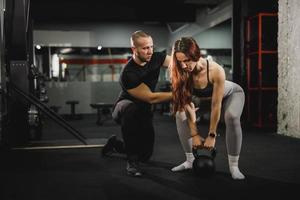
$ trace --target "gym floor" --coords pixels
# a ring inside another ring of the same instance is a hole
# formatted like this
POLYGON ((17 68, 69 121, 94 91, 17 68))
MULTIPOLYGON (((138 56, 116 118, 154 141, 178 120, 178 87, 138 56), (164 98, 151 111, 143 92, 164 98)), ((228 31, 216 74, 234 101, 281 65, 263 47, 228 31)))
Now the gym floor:
MULTIPOLYGON (((0 151, 0 200, 22 200, 27 199, 34 200, 83 199, 88 200, 99 199, 103 200, 110 199, 147 199, 151 200, 166 199, 178 200, 189 199, 285 199, 297 195, 300 187, 300 140, 294 138, 278 135, 271 131, 243 130, 243 144, 240 159, 240 169, 246 175, 246 179, 242 181, 234 181, 229 174, 226 155, 224 127, 220 126, 219 131, 220 136, 217 140, 216 173, 212 178, 199 178, 190 170, 184 172, 174 173, 169 169, 185 160, 177 135, 174 118, 168 116, 156 114, 154 119, 155 123, 156 136, 154 153, 150 162, 142 165, 145 175, 141 178, 135 178, 127 176, 125 171, 126 163, 124 155, 116 154, 106 158, 101 157, 101 147, 25 150, 0 151)), ((110 120, 104 122, 103 126, 96 126, 96 115, 86 115, 83 119, 69 122, 91 141, 101 144, 105 143, 106 138, 113 134, 120 136, 120 127, 110 120)), ((53 122, 46 119, 44 127, 42 143, 72 143, 81 144, 72 135, 67 133, 53 122)), ((202 131, 206 132, 208 124, 203 124, 202 131)))

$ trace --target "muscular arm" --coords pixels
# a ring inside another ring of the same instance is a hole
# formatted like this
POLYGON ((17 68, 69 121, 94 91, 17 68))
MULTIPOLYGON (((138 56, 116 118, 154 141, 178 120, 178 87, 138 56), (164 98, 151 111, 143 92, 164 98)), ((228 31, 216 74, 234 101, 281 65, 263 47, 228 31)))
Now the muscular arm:
POLYGON ((188 120, 188 123, 191 133, 190 133, 192 137, 198 134, 198 132, 196 124, 196 111, 195 107, 193 103, 189 104, 191 105, 186 105, 185 108, 186 115, 188 120))
POLYGON ((210 123, 209 132, 217 133, 216 132, 218 123, 220 118, 222 102, 223 97, 224 93, 225 75, 225 73, 222 67, 215 63, 214 64, 218 66, 217 67, 215 71, 213 73, 213 78, 214 88, 212 98, 211 110, 210 123))
POLYGON ((202 145, 202 139, 197 128, 196 121, 196 109, 193 103, 189 104, 191 105, 186 105, 185 107, 186 115, 188 120, 188 124, 190 129, 190 133, 192 138, 192 145, 194 148, 202 145))
POLYGON ((158 103, 166 101, 170 101, 172 98, 172 93, 170 92, 152 92, 149 87, 146 84, 142 83, 136 87, 132 89, 127 90, 129 94, 138 99, 149 103, 151 104, 158 103))
POLYGON ((165 67, 167 67, 168 69, 171 59, 172 58, 168 55, 166 55, 166 57, 162 66, 165 67))

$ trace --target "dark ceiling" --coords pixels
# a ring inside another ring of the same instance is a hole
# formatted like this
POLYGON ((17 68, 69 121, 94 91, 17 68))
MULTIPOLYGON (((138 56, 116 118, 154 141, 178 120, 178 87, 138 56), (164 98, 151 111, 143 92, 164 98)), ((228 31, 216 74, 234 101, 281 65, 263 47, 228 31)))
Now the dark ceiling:
POLYGON ((146 1, 140 0, 30 0, 30 8, 35 24, 60 23, 71 23, 94 22, 161 22, 165 23, 172 22, 195 22, 196 10, 199 8, 206 8, 204 7, 213 8, 223 0, 150 0, 146 1))

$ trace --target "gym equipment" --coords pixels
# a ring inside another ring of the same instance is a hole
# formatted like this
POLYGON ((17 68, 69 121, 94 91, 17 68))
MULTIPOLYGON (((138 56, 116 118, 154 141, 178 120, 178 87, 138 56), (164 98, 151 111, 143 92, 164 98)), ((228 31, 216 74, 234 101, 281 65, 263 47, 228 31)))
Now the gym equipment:
POLYGON ((29 145, 31 139, 40 140, 42 135, 42 120, 44 114, 67 130, 70 133, 84 144, 87 145, 86 137, 68 123, 59 115, 49 108, 45 103, 49 101, 47 94, 45 83, 45 78, 34 65, 33 34, 33 22, 30 7, 30 1, 8 0, 5 4, 4 29, 0 44, 4 51, 5 60, 1 64, 1 69, 6 71, 1 79, 2 98, 1 115, 2 129, 0 141, 5 147, 16 147, 29 145))
POLYGON ((102 123, 106 120, 102 117, 108 117, 108 115, 110 120, 111 116, 111 113, 112 107, 115 105, 111 103, 97 102, 99 103, 94 103, 90 104, 90 105, 92 108, 97 109, 97 119, 96 124, 100 126, 104 124, 102 123))
POLYGON ((79 101, 75 100, 69 100, 65 102, 67 103, 66 104, 70 105, 70 112, 71 110, 70 114, 65 115, 65 118, 71 120, 77 120, 82 119, 82 115, 81 114, 77 114, 75 111, 75 107, 78 103, 79 105, 79 101))
POLYGON ((3 54, 5 58, 1 66, 1 71, 5 72, 1 79, 1 86, 3 90, 2 99, 2 125, 3 125, 1 141, 5 146, 11 146, 22 145, 28 143, 30 139, 30 126, 28 122, 28 111, 31 104, 24 99, 19 97, 19 96, 11 87, 12 83, 22 91, 26 93, 30 93, 30 84, 31 80, 29 80, 28 73, 31 62, 32 64, 33 51, 31 51, 33 42, 31 37, 33 33, 32 22, 30 18, 29 5, 29 1, 23 1, 11 0, 5 2, 5 8, 3 38, 4 49, 3 54))
POLYGON ((193 154, 195 158, 193 162, 193 169, 196 174, 203 177, 208 177, 213 175, 215 171, 215 164, 214 160, 216 156, 216 148, 209 149, 201 146, 201 147, 193 149, 193 154))
MULTIPOLYGON (((45 82, 45 77, 40 73, 38 69, 35 65, 31 64, 28 76, 29 80, 29 88, 30 94, 31 94, 36 97, 42 102, 47 103, 49 100, 47 93, 45 82)), ((30 104, 28 110, 28 119, 30 139, 37 140, 41 140, 42 136, 43 120, 43 113, 34 104, 30 104)))

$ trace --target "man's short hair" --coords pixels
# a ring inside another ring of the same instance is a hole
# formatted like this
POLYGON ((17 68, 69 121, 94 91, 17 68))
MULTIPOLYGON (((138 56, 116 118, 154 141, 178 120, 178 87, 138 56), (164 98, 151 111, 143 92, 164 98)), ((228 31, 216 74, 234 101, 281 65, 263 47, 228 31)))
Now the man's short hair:
POLYGON ((138 38, 143 37, 151 37, 149 34, 141 30, 137 30, 139 31, 136 31, 132 34, 130 39, 131 47, 135 47, 136 46, 136 42, 138 38))

